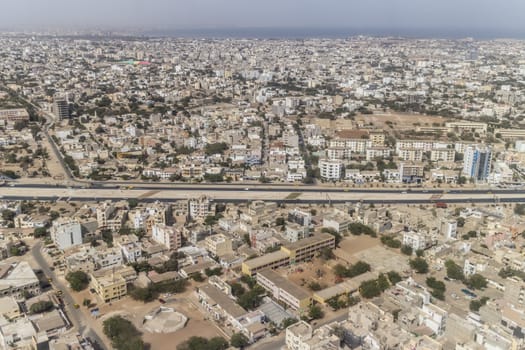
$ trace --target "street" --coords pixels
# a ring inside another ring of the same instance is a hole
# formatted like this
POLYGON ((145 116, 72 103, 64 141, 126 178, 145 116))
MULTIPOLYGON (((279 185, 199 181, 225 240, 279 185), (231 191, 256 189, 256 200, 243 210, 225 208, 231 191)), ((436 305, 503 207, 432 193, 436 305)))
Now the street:
POLYGON ((92 328, 86 327, 82 313, 80 309, 75 309, 74 306, 75 302, 70 293, 69 287, 65 285, 60 281, 52 270, 42 254, 42 249, 43 245, 42 241, 38 241, 32 248, 30 252, 34 259, 45 275, 52 279, 52 284, 55 288, 63 292, 62 296, 65 306, 64 308, 70 320, 79 333, 100 345, 102 349, 108 349, 99 335, 92 328))

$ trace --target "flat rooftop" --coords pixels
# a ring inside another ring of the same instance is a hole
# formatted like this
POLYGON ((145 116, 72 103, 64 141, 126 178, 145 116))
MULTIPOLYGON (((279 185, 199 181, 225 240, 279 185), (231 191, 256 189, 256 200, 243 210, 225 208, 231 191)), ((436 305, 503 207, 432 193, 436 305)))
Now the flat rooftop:
POLYGON ((268 264, 272 262, 284 259, 289 258, 288 254, 280 250, 278 251, 266 254, 256 258, 248 260, 244 262, 249 268, 254 268, 268 264))
POLYGON ((276 272, 270 269, 266 269, 268 270, 263 270, 258 272, 257 274, 262 276, 267 279, 271 281, 274 285, 283 290, 297 299, 302 300, 311 297, 311 294, 301 287, 290 281, 276 272))
POLYGON ((221 308, 226 312, 233 317, 237 318, 246 314, 248 312, 216 287, 208 284, 205 285, 200 287, 199 286, 199 290, 207 295, 211 299, 221 308))
POLYGON ((283 247, 289 250, 297 250, 307 246, 313 245, 327 240, 331 239, 335 240, 335 237, 333 235, 326 233, 320 233, 297 241, 289 244, 284 245, 283 247))

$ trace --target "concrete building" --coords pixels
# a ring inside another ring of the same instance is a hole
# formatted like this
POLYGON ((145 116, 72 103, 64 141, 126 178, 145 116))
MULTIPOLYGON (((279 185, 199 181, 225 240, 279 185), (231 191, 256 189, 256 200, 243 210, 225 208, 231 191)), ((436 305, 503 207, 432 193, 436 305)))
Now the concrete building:
POLYGON ((16 319, 22 316, 22 314, 19 305, 15 299, 11 296, 7 296, 3 297, 0 297, 0 316, 2 316, 6 319, 11 322, 16 319))
POLYGON ((192 218, 198 218, 202 219, 206 217, 211 214, 211 203, 210 199, 206 196, 200 196, 202 197, 190 199, 188 203, 189 207, 189 216, 192 218))
POLYGON ((219 257, 233 254, 232 244, 232 240, 223 234, 217 234, 206 237, 203 242, 204 248, 211 253, 214 257, 219 257))
POLYGON ((424 234, 418 232, 410 231, 408 232, 403 232, 403 239, 402 241, 403 245, 410 246, 414 250, 424 250, 432 245, 432 241, 430 237, 424 234))
POLYGON ((325 248, 335 249, 335 238, 333 235, 326 233, 320 233, 298 241, 282 246, 280 251, 273 252, 256 258, 245 261, 242 264, 242 273, 252 276, 256 274, 259 271, 266 269, 274 269, 310 259, 314 257, 319 252, 325 248))
POLYGON ((298 241, 293 243, 288 244, 281 247, 281 251, 285 252, 289 257, 291 264, 298 262, 304 261, 312 258, 319 252, 325 248, 335 249, 335 238, 333 235, 326 233, 320 233, 298 241))
POLYGON ((152 226, 152 233, 151 238, 156 242, 164 245, 170 250, 176 250, 182 246, 182 232, 177 228, 173 226, 169 226, 156 224, 152 226))
POLYGON ((294 223, 290 223, 286 225, 286 228, 283 234, 283 236, 287 241, 291 242, 295 242, 299 240, 303 239, 307 237, 309 233, 308 227, 302 226, 298 224, 294 223))
POLYGON ((72 247, 82 244, 82 230, 80 222, 76 219, 68 218, 61 217, 54 221, 52 226, 50 230, 51 237, 56 246, 61 250, 65 250, 72 247))
POLYGON ((445 220, 441 222, 441 232, 446 239, 456 239, 457 237, 457 221, 455 220, 445 220))
POLYGON ((492 158, 492 149, 490 146, 482 145, 476 145, 467 147, 464 154, 463 173, 467 176, 477 181, 486 181, 488 178, 491 170, 492 158))
POLYGON ((56 98, 53 103, 52 110, 53 114, 60 120, 62 120, 70 118, 70 105, 66 98, 56 98))
POLYGON ((343 168, 341 160, 334 160, 324 159, 319 161, 320 175, 323 180, 330 181, 336 181, 340 180, 342 176, 342 172, 343 168))
POLYGON ((414 183, 421 182, 423 178, 424 174, 424 165, 420 163, 402 162, 399 165, 399 172, 400 180, 404 183, 414 183))
POLYGON ((289 254, 280 250, 275 252, 269 253, 256 258, 251 259, 243 262, 242 265, 242 273, 251 276, 255 275, 259 271, 266 269, 273 269, 290 265, 290 259, 289 254))
POLYGON ((14 266, 10 264, 6 264, 0 265, 0 296, 11 296, 18 300, 21 300, 25 298, 27 294, 35 296, 41 293, 39 280, 27 261, 21 261, 14 266))
POLYGON ((306 309, 311 303, 312 298, 310 293, 281 275, 270 269, 259 271, 256 275, 257 283, 259 284, 265 289, 271 293, 273 298, 278 301, 283 303, 294 310, 301 312, 305 311, 306 309))
POLYGON ((123 268, 97 271, 90 273, 91 281, 91 285, 100 299, 105 303, 108 303, 112 301, 119 300, 127 294, 127 284, 135 279, 137 275, 132 267, 121 267, 123 268))

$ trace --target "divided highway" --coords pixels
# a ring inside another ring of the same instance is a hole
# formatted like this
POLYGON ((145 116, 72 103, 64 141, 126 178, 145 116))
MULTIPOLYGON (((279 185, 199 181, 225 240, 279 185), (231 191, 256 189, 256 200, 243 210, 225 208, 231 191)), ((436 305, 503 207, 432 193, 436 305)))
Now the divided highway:
POLYGON ((118 200, 134 198, 149 202, 158 201, 168 202, 176 200, 193 198, 203 195, 207 195, 217 201, 226 202, 244 202, 256 200, 262 200, 295 203, 337 203, 354 202, 377 203, 405 203, 409 204, 441 202, 454 203, 486 203, 509 202, 525 202, 525 190, 511 190, 451 189, 447 191, 436 189, 414 189, 410 190, 396 189, 364 189, 306 186, 271 186, 239 185, 175 184, 171 185, 157 184, 142 184, 136 187, 129 186, 125 188, 107 183, 102 187, 94 186, 90 188, 57 186, 49 184, 19 184, 0 187, 0 198, 11 200, 44 200, 48 201, 61 200, 89 201, 98 200, 118 200))

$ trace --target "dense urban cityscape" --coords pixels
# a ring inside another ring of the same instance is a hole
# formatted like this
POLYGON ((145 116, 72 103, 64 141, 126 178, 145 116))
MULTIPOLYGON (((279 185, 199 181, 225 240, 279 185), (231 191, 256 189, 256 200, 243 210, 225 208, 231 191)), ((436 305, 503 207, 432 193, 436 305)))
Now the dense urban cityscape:
POLYGON ((2 33, 0 41, 0 260, 0 342, 4 349, 142 349, 219 350, 231 348, 309 350, 361 349, 366 350, 524 350, 525 344, 525 40, 434 39, 357 36, 342 39, 201 39, 89 34, 66 35, 2 33))

